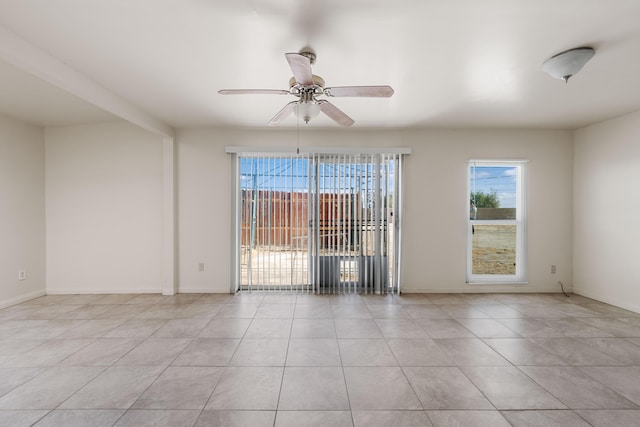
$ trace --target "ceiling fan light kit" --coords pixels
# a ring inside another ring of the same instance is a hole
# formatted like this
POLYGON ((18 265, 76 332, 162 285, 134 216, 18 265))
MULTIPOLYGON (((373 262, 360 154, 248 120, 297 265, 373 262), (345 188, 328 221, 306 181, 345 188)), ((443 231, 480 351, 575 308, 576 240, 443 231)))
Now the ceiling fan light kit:
POLYGON ((590 47, 580 47, 567 50, 559 53, 546 60, 542 66, 543 71, 555 78, 564 80, 566 84, 570 78, 582 69, 585 64, 594 56, 595 50, 590 47))
POLYGON ((306 102, 297 102, 296 108, 294 110, 295 115, 303 120, 306 124, 313 118, 317 117, 321 111, 320 106, 317 101, 313 100, 306 102))
POLYGON ((285 105, 267 124, 271 126, 277 125, 292 112, 308 124, 310 120, 318 116, 322 112, 341 126, 351 126, 355 121, 327 100, 318 98, 323 95, 329 97, 391 97, 395 91, 389 86, 360 86, 326 87, 324 79, 319 76, 312 74, 311 65, 315 63, 316 55, 310 48, 305 48, 298 53, 290 53, 284 54, 294 75, 289 81, 289 90, 257 89, 227 89, 219 90, 220 94, 226 95, 245 94, 287 94, 298 97, 298 101, 293 101, 285 105))

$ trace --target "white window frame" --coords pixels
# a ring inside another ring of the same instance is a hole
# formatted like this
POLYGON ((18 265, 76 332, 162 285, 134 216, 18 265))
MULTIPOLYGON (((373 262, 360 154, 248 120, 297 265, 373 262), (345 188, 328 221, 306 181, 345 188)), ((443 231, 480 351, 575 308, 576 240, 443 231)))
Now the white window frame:
POLYGON ((471 220, 467 213, 467 253, 466 278, 467 284, 474 285, 501 284, 516 284, 520 285, 527 284, 527 206, 526 201, 527 175, 526 160, 488 160, 472 159, 467 164, 467 189, 465 203, 468 212, 469 196, 474 190, 471 185, 471 174, 472 166, 481 167, 514 167, 518 170, 516 184, 516 220, 471 220), (516 271, 514 275, 472 274, 472 240, 473 236, 472 225, 484 225, 516 225, 516 271))

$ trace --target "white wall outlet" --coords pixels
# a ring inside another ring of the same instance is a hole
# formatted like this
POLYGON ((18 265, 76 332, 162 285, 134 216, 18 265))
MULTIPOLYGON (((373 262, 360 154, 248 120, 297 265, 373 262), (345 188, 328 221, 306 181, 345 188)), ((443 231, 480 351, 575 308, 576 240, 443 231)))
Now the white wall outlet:
POLYGON ((198 265, 198 270, 199 272, 203 272, 205 268, 203 262, 200 262, 198 265))
POLYGON ((556 274, 556 265, 551 265, 551 274, 556 274))
POLYGON ((18 274, 18 280, 22 281, 26 280, 27 276, 26 271, 19 271, 18 274))

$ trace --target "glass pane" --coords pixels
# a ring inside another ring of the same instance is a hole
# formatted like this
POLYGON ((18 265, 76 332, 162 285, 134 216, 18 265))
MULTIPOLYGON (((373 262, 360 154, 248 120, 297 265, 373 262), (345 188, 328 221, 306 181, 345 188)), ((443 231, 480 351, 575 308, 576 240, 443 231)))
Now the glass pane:
POLYGON ((516 268, 518 233, 517 223, 518 185, 519 166, 515 164, 493 164, 471 163, 469 171, 469 186, 470 190, 469 199, 469 213, 471 237, 471 275, 489 275, 516 276, 518 269, 516 268))
POLYGON ((260 289, 266 288, 300 286, 308 285, 308 222, 309 200, 308 194, 309 180, 309 159, 305 157, 265 156, 244 157, 240 158, 241 256, 241 266, 240 285, 244 287, 256 286, 260 289))
POLYGON ((477 224, 473 226, 472 245, 472 274, 483 275, 516 275, 516 225, 481 225, 477 224))
POLYGON ((389 266, 389 256, 393 260, 393 228, 394 166, 395 156, 370 156, 332 155, 312 157, 263 154, 241 157, 239 162, 240 248, 240 287, 260 290, 285 288, 308 289, 316 285, 338 291, 364 289, 369 291, 392 283, 393 265, 389 266))
POLYGON ((517 178, 518 168, 513 166, 479 166, 472 164, 470 171, 470 219, 483 220, 516 220, 516 202, 517 178))
POLYGON ((318 206, 317 212, 319 269, 320 273, 319 281, 320 287, 353 288, 357 287, 368 292, 373 291, 377 283, 383 286, 392 284, 393 265, 389 265, 390 256, 393 257, 393 251, 389 245, 393 244, 393 236, 394 156, 390 160, 384 156, 370 155, 355 156, 330 156, 321 158, 318 167, 318 194, 315 195, 318 206))

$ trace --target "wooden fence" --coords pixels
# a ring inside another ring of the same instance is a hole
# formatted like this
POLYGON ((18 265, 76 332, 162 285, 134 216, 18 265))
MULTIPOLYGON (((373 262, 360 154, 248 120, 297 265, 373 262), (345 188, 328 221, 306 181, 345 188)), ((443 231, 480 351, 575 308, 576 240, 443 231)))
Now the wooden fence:
MULTIPOLYGON (((256 245, 273 247, 306 244, 309 231, 309 194, 304 192, 264 191, 243 190, 241 195, 242 229, 242 246, 256 245)), ((319 197, 319 215, 318 222, 321 248, 339 245, 353 245, 357 242, 359 230, 365 229, 369 221, 367 209, 363 211, 359 194, 321 193, 319 197)))

